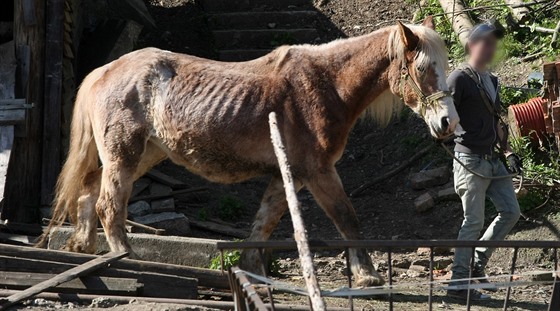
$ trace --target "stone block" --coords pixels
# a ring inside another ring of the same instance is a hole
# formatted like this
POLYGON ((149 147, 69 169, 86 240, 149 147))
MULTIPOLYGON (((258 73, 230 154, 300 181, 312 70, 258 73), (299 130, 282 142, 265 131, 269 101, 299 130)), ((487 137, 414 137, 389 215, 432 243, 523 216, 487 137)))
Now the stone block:
POLYGON ((130 218, 133 218, 147 215, 151 212, 151 208, 149 203, 145 201, 138 201, 129 205, 127 211, 128 209, 128 214, 130 218))
POLYGON ((414 174, 410 177, 411 187, 416 190, 426 189, 432 187, 446 184, 448 182, 451 175, 450 171, 448 167, 445 166, 434 169, 422 171, 414 174))
POLYGON ((151 204, 151 211, 154 213, 170 212, 174 212, 175 210, 174 197, 169 198, 157 200, 153 200, 151 204))
POLYGON ((137 217, 133 219, 136 222, 153 227, 157 229, 164 229, 167 235, 171 235, 184 236, 190 234, 190 224, 188 218, 183 214, 172 212, 165 212, 163 213, 153 214, 137 217))
MULTIPOLYGON (((220 240, 205 239, 173 236, 159 236, 151 234, 135 233, 127 234, 133 250, 138 257, 143 260, 165 263, 205 268, 209 267, 212 258, 220 254, 215 246, 220 240)), ((56 250, 62 249, 73 232, 74 228, 59 228, 52 231, 49 237, 48 248, 56 250)), ((98 241, 96 253, 104 253, 110 251, 106 238, 104 233, 98 233, 98 241)))

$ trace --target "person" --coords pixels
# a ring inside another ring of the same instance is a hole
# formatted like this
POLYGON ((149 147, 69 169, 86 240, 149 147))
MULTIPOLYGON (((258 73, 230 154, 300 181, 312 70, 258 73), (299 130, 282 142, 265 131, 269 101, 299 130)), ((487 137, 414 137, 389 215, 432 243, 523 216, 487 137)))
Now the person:
MULTIPOLYGON (((458 240, 503 240, 519 219, 520 211, 510 174, 500 158, 504 155, 512 172, 521 173, 522 166, 520 158, 512 152, 507 140, 507 130, 503 126, 500 116, 499 80, 489 72, 488 67, 492 62, 497 50, 498 40, 504 37, 504 31, 490 23, 477 24, 470 32, 466 49, 469 61, 451 73, 447 81, 457 109, 464 132, 456 134, 455 145, 455 159, 453 165, 455 190, 461 199, 464 215, 464 219, 458 235, 458 240), (481 237, 480 235, 484 225, 486 197, 490 198, 498 214, 481 237), (475 172, 485 177, 496 177, 510 175, 509 178, 489 179, 471 173, 475 172)), ((465 285, 470 275, 472 248, 456 248, 452 271, 452 277, 447 295, 459 299, 466 299, 469 293, 465 285)), ((471 275, 482 283, 488 283, 485 273, 485 268, 493 250, 489 248, 476 248, 474 254, 474 268, 471 275)), ((491 297, 470 288, 470 299, 475 300, 487 299, 491 297)), ((487 288, 494 291, 495 287, 487 288)))

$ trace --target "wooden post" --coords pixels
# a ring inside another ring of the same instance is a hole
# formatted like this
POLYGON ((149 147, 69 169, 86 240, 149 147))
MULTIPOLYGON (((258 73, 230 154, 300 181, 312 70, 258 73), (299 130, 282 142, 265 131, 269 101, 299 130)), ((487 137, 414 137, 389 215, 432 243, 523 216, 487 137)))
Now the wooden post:
POLYGON ((326 310, 324 301, 321 296, 320 288, 317 280, 307 236, 301 213, 300 204, 297 198, 297 192, 294 183, 287 156, 286 149, 283 143, 281 134, 277 122, 276 114, 273 112, 269 114, 269 123, 271 134, 271 139, 283 179, 286 197, 294 229, 294 236, 298 250, 304 277, 307 286, 308 292, 312 306, 312 310, 317 311, 326 310))
POLYGON ((473 26, 471 19, 465 11, 464 12, 465 8, 460 0, 439 0, 440 3, 444 12, 451 12, 446 14, 446 16, 452 25, 453 29, 458 36, 459 40, 464 48, 468 41, 468 33, 473 26))
POLYGON ((16 74, 16 98, 25 98, 28 104, 34 104, 34 108, 27 110, 25 123, 15 129, 15 135, 9 167, 6 179, 5 196, 4 206, 0 215, 2 219, 8 219, 15 222, 32 222, 38 220, 37 214, 40 200, 42 149, 43 113, 44 31, 44 18, 45 0, 27 0, 25 1, 15 1, 14 12, 14 38, 18 68, 16 74))
POLYGON ((64 0, 47 0, 46 21, 45 68, 44 116, 42 162, 41 187, 41 205, 50 207, 53 197, 53 190, 60 170, 61 158, 61 124, 62 102, 62 69, 64 41, 64 0))

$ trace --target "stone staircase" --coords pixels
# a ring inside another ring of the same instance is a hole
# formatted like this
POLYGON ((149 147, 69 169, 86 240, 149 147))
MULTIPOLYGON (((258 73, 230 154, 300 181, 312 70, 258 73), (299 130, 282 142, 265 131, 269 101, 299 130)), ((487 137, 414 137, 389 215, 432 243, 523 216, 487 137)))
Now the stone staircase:
POLYGON ((241 61, 253 59, 262 56, 278 46, 289 44, 314 43, 319 40, 319 35, 315 27, 318 14, 314 8, 312 0, 202 0, 201 4, 208 15, 208 21, 214 37, 219 60, 228 61, 241 61))

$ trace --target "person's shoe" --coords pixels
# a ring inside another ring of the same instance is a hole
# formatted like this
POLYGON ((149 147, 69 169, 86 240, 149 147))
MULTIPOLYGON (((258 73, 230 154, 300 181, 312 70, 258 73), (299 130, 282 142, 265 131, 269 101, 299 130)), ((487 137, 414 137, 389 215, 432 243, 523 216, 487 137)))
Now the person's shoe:
MULTIPOLYGON (((451 298, 463 301, 466 301, 468 297, 468 290, 448 290, 447 292, 447 296, 451 298)), ((480 292, 476 290, 472 289, 470 295, 470 300, 473 301, 480 301, 487 300, 491 298, 489 295, 485 295, 480 292)))
POLYGON ((472 277, 475 278, 477 279, 475 280, 481 284, 487 285, 491 285, 491 287, 484 288, 484 290, 491 292, 497 292, 498 288, 489 281, 483 269, 477 268, 475 266, 474 270, 473 268, 472 277))

